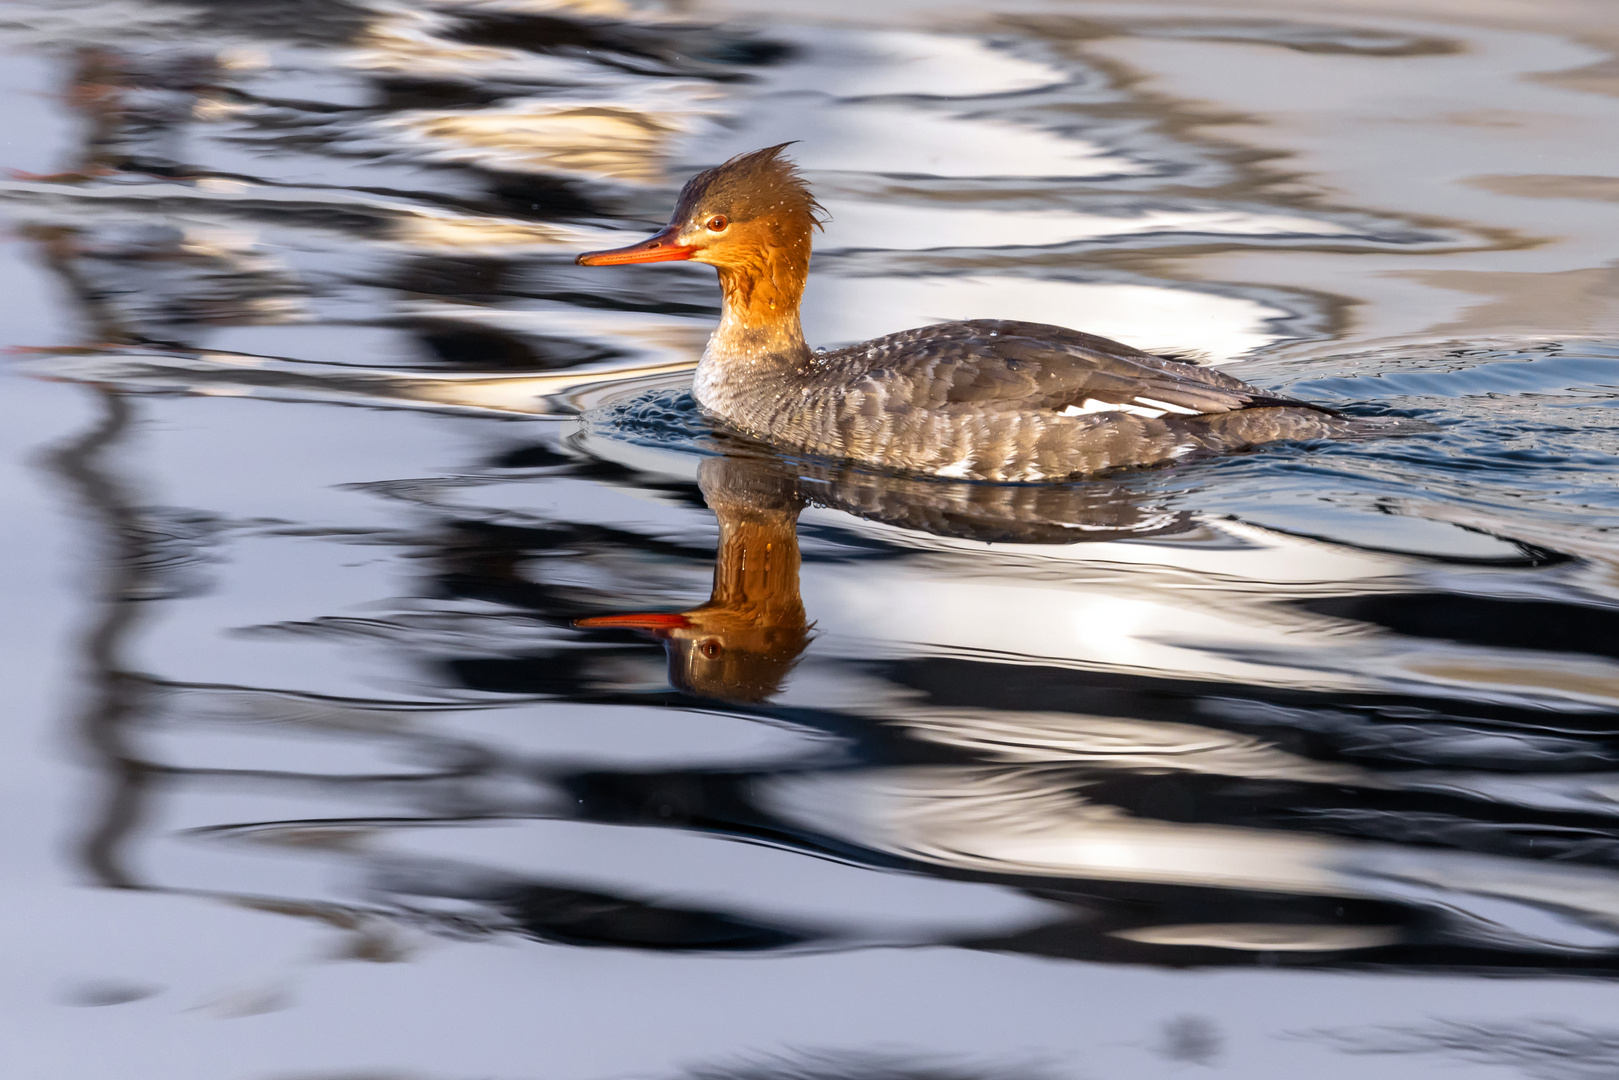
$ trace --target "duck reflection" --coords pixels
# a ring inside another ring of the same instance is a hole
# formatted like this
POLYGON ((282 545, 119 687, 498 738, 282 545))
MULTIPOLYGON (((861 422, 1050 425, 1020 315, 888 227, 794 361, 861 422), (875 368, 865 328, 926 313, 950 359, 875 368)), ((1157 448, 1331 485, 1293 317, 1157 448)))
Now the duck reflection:
POLYGON ((764 702, 779 693, 788 674, 808 645, 812 635, 800 594, 797 519, 805 504, 795 478, 771 460, 727 457, 704 461, 698 477, 704 499, 717 516, 720 533, 710 600, 684 612, 646 612, 599 616, 577 620, 576 626, 589 629, 635 629, 650 633, 665 642, 671 684, 696 696, 746 703, 764 702))
POLYGON ((576 627, 593 630, 632 629, 650 634, 665 643, 670 684, 688 694, 736 703, 759 704, 777 696, 813 637, 800 592, 798 518, 805 506, 824 505, 873 521, 915 529, 937 536, 993 542, 1060 543, 1154 535, 1190 529, 1191 515, 1162 509, 1124 485, 1102 482, 1074 485, 985 485, 882 476, 842 466, 801 463, 746 452, 704 460, 698 472, 702 497, 718 519, 719 535, 711 596, 704 604, 679 612, 639 612, 594 616, 576 620, 576 627))

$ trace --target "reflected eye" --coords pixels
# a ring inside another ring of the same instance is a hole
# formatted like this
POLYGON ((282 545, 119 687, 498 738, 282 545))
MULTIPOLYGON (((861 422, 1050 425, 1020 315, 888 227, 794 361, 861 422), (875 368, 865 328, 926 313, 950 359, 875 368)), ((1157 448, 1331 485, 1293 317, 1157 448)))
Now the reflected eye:
POLYGON ((699 646, 699 651, 704 658, 711 660, 716 659, 722 654, 723 650, 719 642, 713 639, 709 639, 702 642, 699 646))
POLYGON ((706 222, 706 227, 709 231, 716 232, 724 231, 728 226, 728 219, 723 215, 715 215, 706 222))

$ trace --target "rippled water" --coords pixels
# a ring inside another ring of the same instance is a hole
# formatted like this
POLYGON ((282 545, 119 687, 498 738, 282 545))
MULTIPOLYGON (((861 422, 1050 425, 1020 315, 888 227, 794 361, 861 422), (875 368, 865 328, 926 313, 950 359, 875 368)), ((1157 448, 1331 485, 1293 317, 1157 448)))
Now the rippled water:
POLYGON ((8 581, 0 1055, 7 1077, 283 1080, 966 1080, 1184 1075, 1598 1078, 1619 1071, 1619 475, 1619 307, 1614 20, 1571 0, 1532 17, 1417 3, 1400 19, 1333 4, 1318 16, 1254 5, 1000 6, 942 23, 928 10, 719 9, 509 0, 10 0, 0 4, 1 196, 8 581), (718 308, 704 267, 575 268, 572 257, 657 227, 684 176, 729 154, 787 138, 834 219, 818 242, 804 325, 825 346, 949 317, 1054 321, 1195 359, 1348 411, 1411 414, 1436 430, 1399 440, 1300 445, 1082 483, 1016 487, 905 479, 771 453, 710 430, 684 388, 718 308))

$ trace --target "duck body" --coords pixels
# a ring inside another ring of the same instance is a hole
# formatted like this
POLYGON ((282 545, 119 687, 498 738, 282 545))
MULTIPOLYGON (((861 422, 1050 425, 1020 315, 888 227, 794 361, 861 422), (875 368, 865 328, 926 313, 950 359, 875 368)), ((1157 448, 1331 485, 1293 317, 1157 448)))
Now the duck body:
POLYGON ((933 324, 840 349, 786 356, 735 355, 711 344, 694 378, 694 396, 703 408, 746 436, 793 450, 911 474, 999 482, 1039 482, 1100 474, 1117 468, 1150 466, 1277 441, 1349 435, 1359 422, 1301 403, 1277 397, 1221 372, 1148 354, 1110 340, 1053 325, 996 320, 933 324))
POLYGON ((1121 468, 1151 466, 1285 440, 1364 437, 1412 430, 1410 421, 1350 419, 1320 406, 1277 396, 1219 371, 1150 354, 1112 340, 1057 326, 1017 321, 979 320, 933 324, 834 350, 810 350, 797 317, 819 208, 792 166, 773 147, 733 159, 687 183, 668 227, 639 245, 579 257, 585 265, 693 259, 716 265, 724 298, 722 318, 694 375, 694 397, 704 410, 741 434, 781 448, 904 473, 977 481, 1040 482, 1091 476, 1121 468))

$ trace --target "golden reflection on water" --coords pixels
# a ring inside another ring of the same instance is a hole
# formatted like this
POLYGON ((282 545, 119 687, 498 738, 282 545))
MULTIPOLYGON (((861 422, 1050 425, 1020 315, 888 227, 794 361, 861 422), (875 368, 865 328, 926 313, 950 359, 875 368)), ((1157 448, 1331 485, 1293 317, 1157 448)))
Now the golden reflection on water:
POLYGON ((673 117, 666 118, 644 109, 631 109, 613 105, 535 103, 504 110, 488 110, 473 114, 419 114, 405 118, 410 128, 426 139, 457 147, 494 149, 501 164, 528 170, 577 174, 640 183, 661 181, 673 138, 686 133, 690 126, 673 117))

